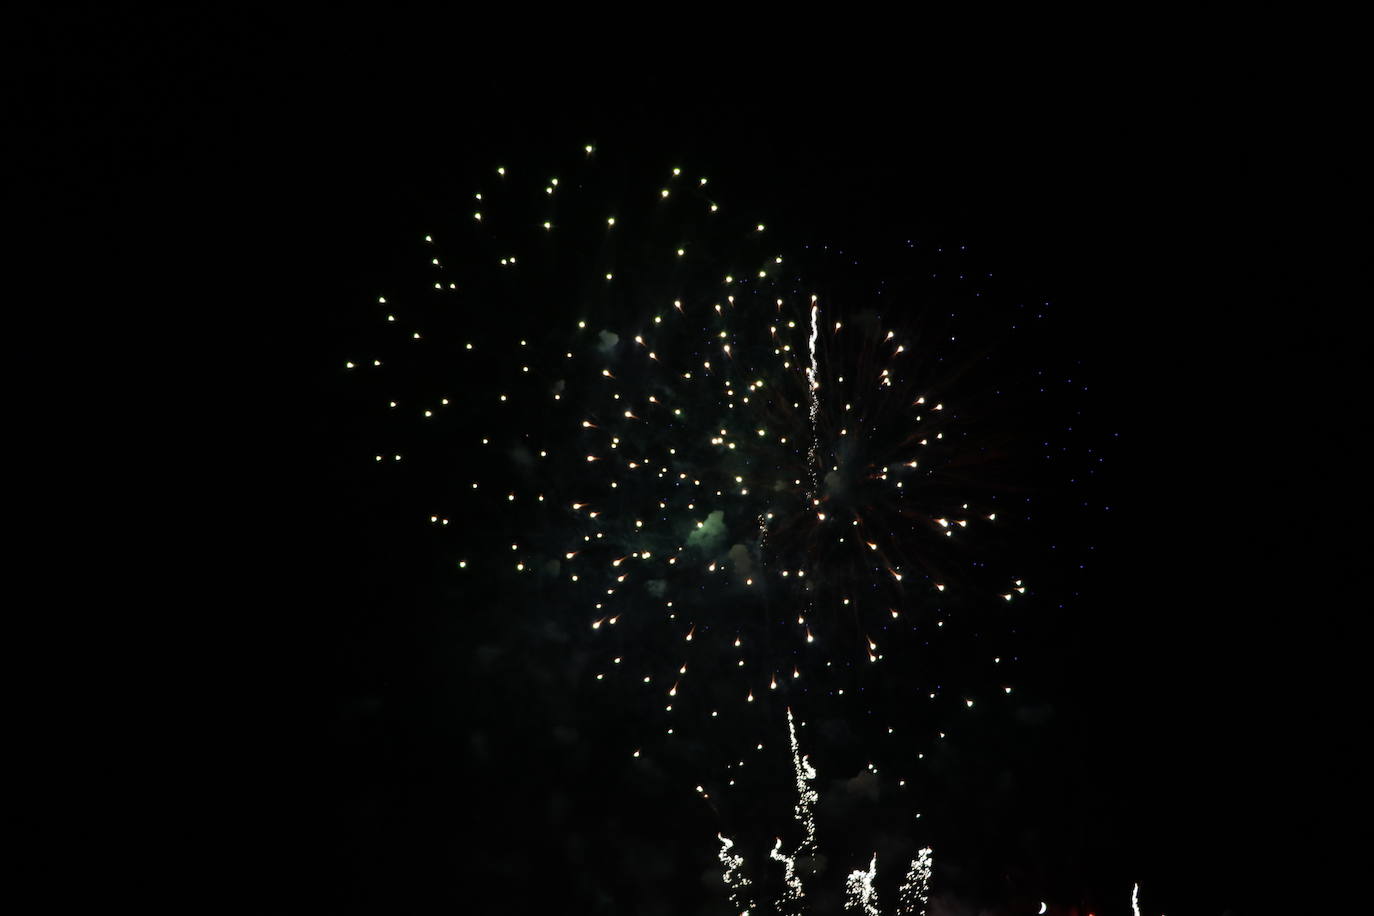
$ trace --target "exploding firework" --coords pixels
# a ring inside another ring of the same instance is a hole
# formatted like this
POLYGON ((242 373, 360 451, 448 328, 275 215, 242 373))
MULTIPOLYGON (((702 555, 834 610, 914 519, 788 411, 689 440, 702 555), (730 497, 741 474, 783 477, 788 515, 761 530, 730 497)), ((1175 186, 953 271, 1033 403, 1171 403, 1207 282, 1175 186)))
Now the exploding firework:
POLYGON ((1030 504, 1050 422, 1035 411, 1038 377, 1023 302, 1000 302, 990 276, 969 266, 965 250, 903 242, 891 273, 823 245, 799 244, 759 215, 717 197, 710 179, 669 164, 656 171, 607 166, 591 146, 558 172, 496 167, 478 182, 459 217, 416 240, 423 280, 387 290, 376 302, 376 328, 345 368, 361 376, 376 410, 389 414, 366 460, 402 480, 418 521, 433 527, 456 572, 510 613, 530 614, 571 638, 570 658, 585 682, 639 736, 626 751, 637 756, 687 741, 713 770, 738 774, 786 703, 850 710, 854 727, 880 743, 899 731, 915 732, 898 764, 908 772, 957 717, 1011 692, 1018 628, 1046 545, 1036 540, 1030 504))

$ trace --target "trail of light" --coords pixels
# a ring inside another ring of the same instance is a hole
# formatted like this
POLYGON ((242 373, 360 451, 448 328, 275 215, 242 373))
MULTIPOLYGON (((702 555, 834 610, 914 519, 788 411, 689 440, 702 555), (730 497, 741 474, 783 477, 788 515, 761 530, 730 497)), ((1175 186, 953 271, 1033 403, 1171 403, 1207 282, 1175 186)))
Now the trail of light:
POLYGON ((809 352, 810 364, 807 370, 811 441, 809 449, 809 466, 811 485, 807 499, 814 502, 818 488, 818 420, 819 402, 817 392, 819 385, 817 378, 818 370, 816 347, 819 329, 819 310, 813 295, 811 310, 811 331, 809 339, 809 352))
MULTIPOLYGON (((818 424, 819 402, 817 392, 819 385, 817 380, 818 370, 816 347, 819 331, 819 310, 814 294, 811 301, 811 330, 808 344, 810 365, 807 370, 809 407, 810 439, 808 450, 808 467, 810 486, 807 493, 807 502, 810 507, 816 504, 819 487, 819 441, 818 424)), ((807 617, 814 610, 814 606, 808 602, 807 617)), ((808 629, 808 643, 812 640, 808 629)), ((818 516, 823 520, 825 515, 818 516)))
POLYGON ((795 780, 798 796, 794 811, 796 820, 803 827, 804 837, 797 851, 798 855, 816 856, 816 844, 814 808, 818 801, 818 792, 809 784, 817 778, 816 770, 810 765, 807 757, 801 754, 790 706, 787 712, 788 716, 789 734, 794 766, 795 780))
POLYGON ((810 784, 818 775, 805 756, 801 754, 792 713, 790 707, 787 711, 790 741, 798 799, 794 807, 794 817, 803 830, 803 838, 797 848, 790 855, 781 852, 782 840, 778 837, 769 857, 783 865, 785 890, 777 902, 777 909, 779 913, 794 912, 805 896, 804 886, 797 872, 797 858, 802 857, 810 859, 816 855, 816 845, 814 808, 818 800, 818 793, 810 784))
POLYGON ((777 838, 774 846, 770 852, 770 858, 781 863, 784 868, 784 876, 785 890, 776 903, 776 909, 778 913, 787 913, 793 911, 791 905, 804 899, 804 889, 800 878, 796 873, 795 855, 788 855, 781 852, 781 838, 777 838))
POLYGON ((743 863, 743 856, 728 852, 734 845, 733 841, 720 834, 717 835, 722 844, 718 856, 724 868, 723 879, 728 888, 732 904, 741 911, 741 916, 748 916, 754 905, 746 897, 746 890, 750 884, 750 880, 738 871, 743 863))

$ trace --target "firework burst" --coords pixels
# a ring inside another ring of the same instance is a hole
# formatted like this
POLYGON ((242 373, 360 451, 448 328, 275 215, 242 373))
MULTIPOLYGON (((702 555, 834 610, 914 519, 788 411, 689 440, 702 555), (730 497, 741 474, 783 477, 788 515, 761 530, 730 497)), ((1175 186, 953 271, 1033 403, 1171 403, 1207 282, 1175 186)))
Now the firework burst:
POLYGON ((908 271, 877 279, 838 250, 796 243, 757 215, 718 199, 709 179, 670 165, 651 172, 606 167, 592 146, 562 171, 492 168, 454 222, 418 239, 426 277, 377 297, 377 333, 349 363, 389 421, 368 458, 384 474, 404 474, 419 522, 432 526, 461 576, 483 579, 506 612, 532 614, 571 637, 580 678, 641 735, 627 751, 637 757, 677 740, 696 739, 714 767, 737 771, 765 744, 752 738, 790 702, 869 705, 878 693, 912 714, 863 725, 879 736, 910 728, 937 742, 949 717, 1011 692, 1016 616, 1034 584, 1025 467, 1038 438, 1028 410, 1032 365, 1015 342, 1021 312, 996 304, 987 284, 951 249, 952 269, 926 271, 946 254, 903 247, 908 271), (963 333, 968 315, 996 333, 963 333))

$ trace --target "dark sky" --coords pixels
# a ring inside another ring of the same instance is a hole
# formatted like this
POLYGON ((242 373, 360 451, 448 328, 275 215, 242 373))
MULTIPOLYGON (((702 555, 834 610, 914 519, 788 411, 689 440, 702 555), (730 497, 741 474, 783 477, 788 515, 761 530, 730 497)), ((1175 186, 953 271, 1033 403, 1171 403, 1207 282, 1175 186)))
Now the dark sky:
MULTIPOLYGON (((998 267, 1070 312, 1063 349, 1083 355, 1095 425, 1111 455, 1104 485, 1118 512, 1094 539, 1098 550, 1067 621, 1045 653, 1042 690, 1054 717, 1002 765, 1014 736, 992 736, 970 800, 1005 778, 1016 782, 935 843, 962 897, 991 903, 1021 896, 1122 907, 1135 879, 1166 912, 1218 913, 1247 903, 1254 866, 1271 842, 1256 792, 1274 749, 1262 736, 1291 715, 1259 650, 1250 601, 1264 534, 1236 523, 1252 511, 1243 483, 1252 472, 1233 452, 1252 417, 1243 374, 1257 369, 1244 289, 1274 263, 1260 258, 1259 163, 1227 137, 1227 126, 1130 85, 1075 100, 1069 87, 950 108, 889 73, 878 92, 846 80, 770 78, 750 88, 607 76, 547 91, 510 79, 473 80, 431 119, 371 84, 311 115, 349 138, 329 172, 340 192, 319 226, 340 244, 320 273, 334 295, 357 303, 369 293, 367 270, 397 270, 396 244, 434 213, 434 203, 497 158, 589 140, 710 163, 755 199, 854 251, 900 236, 973 241, 998 267)), ((439 591, 426 548, 355 510, 330 532, 343 540, 327 563, 340 603, 325 605, 320 635, 328 652, 328 728, 321 734, 330 843, 322 882, 344 903, 367 909, 506 896, 520 909, 552 892, 576 912, 723 912, 724 901, 702 890, 701 872, 714 873, 713 821, 671 782, 636 782, 619 760, 600 753, 584 714, 575 748, 552 737, 571 711, 499 676, 447 670, 439 591), (482 732, 488 758, 471 750, 471 733, 482 732)))
POLYGON ((197 254, 218 291, 196 317, 194 337, 211 354, 221 332, 256 349, 230 411, 248 433, 223 449, 250 460, 252 609, 238 624, 273 676, 236 755, 262 784, 242 870, 269 878, 282 912, 728 912, 728 904, 700 876, 714 869, 714 821, 675 786, 633 777, 597 745, 598 722, 526 687, 517 672, 453 670, 442 647, 457 636, 443 622, 448 589, 432 545, 374 493, 358 493, 341 453, 336 365, 356 312, 407 265, 408 243, 492 160, 592 141, 656 158, 687 157, 793 222, 797 232, 860 250, 909 236, 970 242, 1004 275, 1053 300, 1093 390, 1086 404, 1102 434, 1117 433, 1100 488, 1115 507, 1039 672, 1052 720, 1027 737, 989 735, 989 755, 1016 761, 968 776, 1017 786, 934 845, 960 898, 1080 900, 1121 913, 1137 879, 1156 913, 1258 912, 1277 849, 1302 842, 1330 802, 1317 777, 1346 774, 1353 745, 1319 697, 1343 689, 1348 673, 1316 664, 1311 654, 1341 643, 1340 600, 1312 595, 1310 582, 1347 583, 1356 553, 1303 526, 1333 440, 1304 421, 1315 384, 1310 369, 1341 331, 1304 305, 1315 289, 1294 254, 1305 184, 1292 173, 1284 105, 1217 74, 1196 82, 1098 58, 1048 74, 1028 59, 995 78, 970 62, 961 69, 787 63, 690 66, 679 60, 479 55, 369 33, 295 30, 280 44, 254 31, 172 21, 125 31, 87 55, 54 38, 47 59, 73 65, 55 85, 78 135, 105 139, 99 154, 59 143, 42 176, 82 164, 93 201, 120 211, 154 185, 167 188, 166 250, 197 254), (191 210, 204 220, 203 245, 171 237, 191 210), (1334 749, 1311 759, 1305 740, 1336 733, 1334 749), (1276 788, 1311 785, 1305 804, 1276 788))

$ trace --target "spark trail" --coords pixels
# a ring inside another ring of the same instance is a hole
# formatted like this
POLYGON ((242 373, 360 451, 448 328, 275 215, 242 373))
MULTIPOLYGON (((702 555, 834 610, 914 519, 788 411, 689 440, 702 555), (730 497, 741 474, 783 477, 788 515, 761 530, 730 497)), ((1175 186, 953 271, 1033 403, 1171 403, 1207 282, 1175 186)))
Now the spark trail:
MULTIPOLYGON (((818 854, 815 825, 815 809, 820 796, 812 785, 817 778, 817 772, 801 752, 792 711, 788 708, 787 715, 797 801, 794 806, 794 819, 801 830, 802 839, 791 853, 783 853, 781 837, 777 838, 769 854, 770 859, 779 863, 783 869, 783 891, 774 904, 773 912, 781 916, 805 916, 807 895, 801 871, 811 869, 818 854)), ((926 846, 910 864, 906 879, 899 891, 899 901, 895 916, 924 916, 932 870, 932 849, 926 846)), ((755 912, 755 905, 746 894, 751 882, 743 875, 744 857, 732 851, 735 842, 722 834, 717 835, 722 845, 718 856, 724 868, 722 876, 732 903, 745 916, 755 912)), ((877 877, 877 855, 875 851, 867 869, 853 870, 846 878, 845 909, 869 916, 881 916, 874 882, 877 877)))

